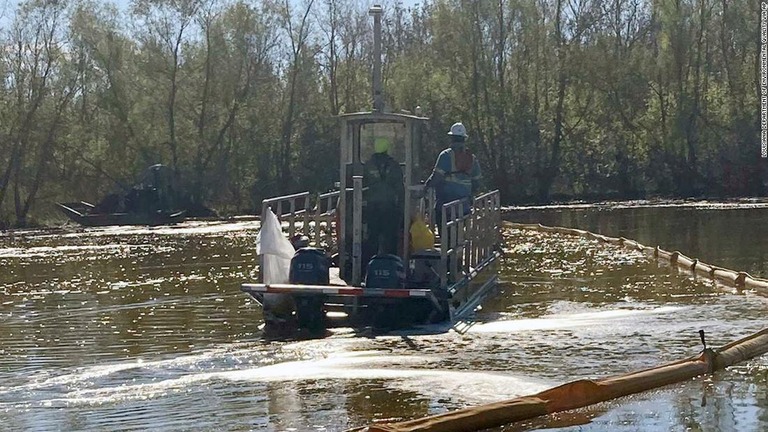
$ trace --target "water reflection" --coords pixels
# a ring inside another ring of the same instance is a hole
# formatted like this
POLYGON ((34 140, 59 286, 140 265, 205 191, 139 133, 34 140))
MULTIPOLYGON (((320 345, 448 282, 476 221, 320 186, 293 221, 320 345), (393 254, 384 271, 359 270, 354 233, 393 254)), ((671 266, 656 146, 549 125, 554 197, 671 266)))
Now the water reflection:
POLYGON ((620 203, 607 203, 600 205, 525 207, 512 208, 505 216, 512 221, 579 228, 606 235, 634 239, 648 246, 659 246, 670 251, 677 250, 708 263, 740 271, 746 271, 755 276, 768 277, 768 248, 765 241, 768 236, 768 226, 765 216, 768 211, 768 203, 756 200, 746 200, 740 203, 692 202, 676 202, 647 204, 638 202, 630 206, 620 203))
MULTIPOLYGON (((513 230, 504 233, 506 252, 500 294, 482 309, 467 332, 402 332, 380 337, 362 337, 342 329, 321 340, 268 341, 259 333, 260 311, 237 287, 256 273, 253 245, 256 223, 196 224, 167 228, 110 228, 57 233, 33 232, 0 239, 0 293, 0 430, 178 430, 199 429, 250 430, 339 430, 376 420, 412 418, 535 392, 579 377, 600 377, 632 371, 694 354, 700 350, 697 331, 704 328, 715 346, 762 328, 766 299, 747 293, 736 293, 656 264, 637 252, 580 238, 513 230)), ((768 423, 765 412, 768 363, 759 359, 715 376, 561 415, 510 426, 503 430, 555 429, 588 430, 763 429, 768 423)))

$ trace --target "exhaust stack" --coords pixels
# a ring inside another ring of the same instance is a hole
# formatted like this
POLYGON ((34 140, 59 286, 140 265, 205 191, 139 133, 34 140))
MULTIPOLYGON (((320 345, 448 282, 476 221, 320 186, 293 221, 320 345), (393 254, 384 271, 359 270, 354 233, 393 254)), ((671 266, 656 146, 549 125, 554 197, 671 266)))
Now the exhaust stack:
POLYGON ((381 18, 383 11, 381 5, 374 5, 369 10, 369 15, 374 17, 374 38, 373 81, 372 85, 373 99, 373 110, 379 112, 383 112, 384 104, 382 90, 381 63, 381 18))

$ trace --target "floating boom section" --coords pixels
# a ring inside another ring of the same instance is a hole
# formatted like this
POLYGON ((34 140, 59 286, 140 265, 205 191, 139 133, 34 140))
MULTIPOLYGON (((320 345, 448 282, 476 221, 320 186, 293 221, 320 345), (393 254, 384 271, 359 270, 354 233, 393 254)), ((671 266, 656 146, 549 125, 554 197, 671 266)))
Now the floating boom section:
POLYGON ((641 371, 620 376, 596 380, 578 380, 532 395, 450 412, 438 415, 390 424, 378 424, 349 431, 389 432, 462 432, 483 430, 558 412, 580 408, 617 398, 684 381, 720 370, 738 363, 768 353, 768 329, 764 329, 759 332, 729 344, 717 350, 706 347, 699 356, 641 371))

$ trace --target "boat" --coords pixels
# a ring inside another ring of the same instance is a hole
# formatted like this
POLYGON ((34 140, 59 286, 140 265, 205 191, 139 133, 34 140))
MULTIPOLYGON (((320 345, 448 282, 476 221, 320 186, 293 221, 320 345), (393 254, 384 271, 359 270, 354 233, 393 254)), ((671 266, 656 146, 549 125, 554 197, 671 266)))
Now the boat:
POLYGON ((84 201, 77 202, 55 203, 59 210, 71 220, 81 225, 91 227, 100 226, 123 225, 148 225, 153 226, 171 224, 179 222, 184 219, 186 212, 183 210, 174 211, 138 212, 100 212, 95 205, 84 201))
POLYGON ((432 160, 420 161, 422 137, 428 118, 408 113, 386 112, 382 104, 380 72, 381 7, 375 6, 369 10, 374 19, 374 106, 371 112, 340 114, 340 157, 338 189, 320 194, 305 192, 265 199, 262 203, 259 281, 242 283, 241 290, 251 296, 263 309, 266 330, 296 329, 320 332, 332 327, 396 329, 439 323, 454 325, 467 320, 478 306, 491 294, 498 283, 497 265, 501 254, 501 211, 499 191, 495 190, 474 197, 468 214, 466 202, 452 201, 435 210, 435 196, 431 189, 425 190, 421 179, 432 167, 432 160), (374 152, 374 140, 383 137, 391 143, 390 154, 401 164, 404 181, 404 204, 396 255, 374 255, 370 261, 364 262, 366 219, 366 192, 364 188, 364 161, 374 152), (433 235, 432 247, 416 249, 412 243, 410 227, 422 220, 433 235), (273 254, 263 244, 275 228, 282 243, 292 238, 297 249, 273 254), (435 211, 442 211, 442 228, 435 231, 435 211), (283 271, 275 271, 274 258, 279 254, 283 262, 283 271), (293 277, 308 268, 314 271, 314 277, 293 277), (282 279, 273 277, 269 272, 283 274, 282 279), (373 273, 387 277, 371 277, 373 273))
POLYGON ((97 205, 84 201, 56 203, 57 208, 72 221, 85 226, 138 225, 162 225, 176 223, 182 221, 187 214, 187 210, 177 208, 174 204, 177 198, 169 168, 161 164, 156 164, 147 168, 141 182, 129 189, 126 193, 120 194, 116 193, 107 195, 97 205))

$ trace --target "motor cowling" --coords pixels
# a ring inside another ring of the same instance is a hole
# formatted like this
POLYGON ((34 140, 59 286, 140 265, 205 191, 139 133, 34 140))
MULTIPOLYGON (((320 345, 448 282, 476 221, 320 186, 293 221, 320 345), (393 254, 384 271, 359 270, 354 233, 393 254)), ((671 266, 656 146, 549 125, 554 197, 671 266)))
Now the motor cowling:
POLYGON ((393 289, 398 289, 405 288, 405 268, 402 260, 399 256, 390 254, 377 255, 372 258, 368 264, 365 281, 366 288, 393 289))
POLYGON ((429 289, 434 289, 439 288, 441 282, 440 277, 442 265, 440 251, 432 249, 426 249, 417 251, 411 255, 409 262, 408 282, 409 286, 416 288, 429 289))
POLYGON ((296 252, 291 260, 289 276, 289 281, 291 284, 312 285, 329 285, 329 271, 330 263, 323 250, 317 248, 305 247, 296 251, 296 252))

